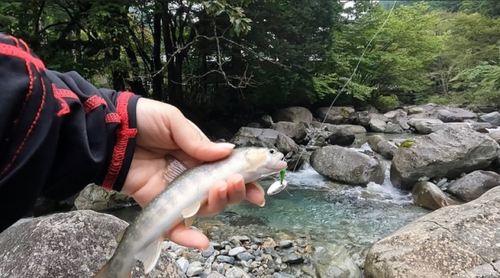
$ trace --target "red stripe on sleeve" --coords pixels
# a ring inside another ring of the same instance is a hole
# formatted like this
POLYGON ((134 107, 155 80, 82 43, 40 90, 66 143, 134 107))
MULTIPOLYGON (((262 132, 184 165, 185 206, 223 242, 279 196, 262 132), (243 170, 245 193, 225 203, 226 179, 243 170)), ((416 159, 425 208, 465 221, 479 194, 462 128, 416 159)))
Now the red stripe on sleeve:
POLYGON ((35 66, 37 70, 41 70, 45 69, 45 66, 41 60, 33 56, 28 52, 25 51, 18 47, 12 45, 6 44, 0 44, 0 54, 19 58, 24 60, 28 63, 32 64, 35 66))
POLYGON ((134 95, 129 92, 121 92, 117 99, 117 111, 120 118, 120 126, 117 132, 117 139, 114 148, 109 168, 106 176, 103 182, 102 187, 109 190, 113 188, 114 183, 119 175, 123 162, 125 154, 129 139, 134 138, 137 133, 137 128, 129 128, 129 122, 128 111, 127 111, 129 99, 134 95))
POLYGON ((101 105, 106 106, 107 106, 105 99, 97 95, 95 95, 86 100, 84 104, 84 110, 86 114, 87 114, 101 105))

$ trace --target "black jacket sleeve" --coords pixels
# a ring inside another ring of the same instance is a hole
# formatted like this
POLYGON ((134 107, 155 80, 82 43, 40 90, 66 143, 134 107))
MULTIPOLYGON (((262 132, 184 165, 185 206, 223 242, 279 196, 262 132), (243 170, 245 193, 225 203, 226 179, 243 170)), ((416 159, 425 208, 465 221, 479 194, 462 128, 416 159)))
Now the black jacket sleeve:
POLYGON ((43 63, 29 48, 23 41, 0 33, 0 232, 20 218, 33 207, 37 197, 42 196, 54 199, 63 199, 71 196, 90 183, 99 184, 108 189, 121 190, 131 162, 135 144, 136 128, 136 104, 139 97, 131 93, 96 88, 75 72, 60 73, 46 69, 43 63))

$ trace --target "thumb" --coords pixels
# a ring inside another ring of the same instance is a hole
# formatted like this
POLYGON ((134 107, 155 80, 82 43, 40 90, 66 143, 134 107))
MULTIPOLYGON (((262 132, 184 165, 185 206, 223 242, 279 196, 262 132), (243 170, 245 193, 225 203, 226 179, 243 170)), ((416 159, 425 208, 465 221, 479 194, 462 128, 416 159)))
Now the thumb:
POLYGON ((203 161, 212 161, 224 158, 230 154, 235 145, 230 143, 215 143, 209 140, 205 134, 193 123, 183 116, 181 112, 179 112, 180 115, 175 120, 171 121, 172 135, 177 145, 186 153, 196 159, 203 161))

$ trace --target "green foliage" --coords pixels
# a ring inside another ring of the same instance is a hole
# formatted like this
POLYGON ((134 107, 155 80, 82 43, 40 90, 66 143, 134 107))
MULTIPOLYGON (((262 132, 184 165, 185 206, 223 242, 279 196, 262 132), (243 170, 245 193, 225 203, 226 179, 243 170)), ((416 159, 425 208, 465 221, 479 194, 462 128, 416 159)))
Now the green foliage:
POLYGON ((397 96, 395 95, 390 95, 388 96, 379 96, 373 104, 374 106, 383 111, 388 111, 393 110, 400 106, 400 102, 397 96))

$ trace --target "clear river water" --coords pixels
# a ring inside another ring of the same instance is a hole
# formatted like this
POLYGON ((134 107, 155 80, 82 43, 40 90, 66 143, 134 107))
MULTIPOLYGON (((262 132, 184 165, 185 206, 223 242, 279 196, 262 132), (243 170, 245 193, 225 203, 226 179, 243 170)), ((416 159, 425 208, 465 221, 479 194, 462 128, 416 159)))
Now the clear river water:
MULTIPOLYGON (((354 253, 363 253, 375 242, 387 236, 419 217, 429 213, 429 211, 414 205, 410 192, 401 191, 393 187, 389 179, 390 162, 386 160, 386 178, 382 184, 371 183, 366 186, 359 186, 343 185, 329 181, 320 175, 308 165, 298 172, 287 172, 286 177, 288 184, 287 190, 272 196, 266 196, 266 205, 262 208, 246 202, 226 208, 224 212, 207 220, 217 220, 232 226, 242 226, 241 230, 245 231, 245 226, 254 231, 256 226, 262 226, 263 230, 271 229, 309 237, 314 243, 341 246, 354 253)), ((130 221, 137 213, 139 208, 112 213, 123 219, 130 221)), ((270 178, 260 181, 265 189, 279 177, 270 178)), ((369 148, 367 144, 363 144, 360 149, 369 148)))

